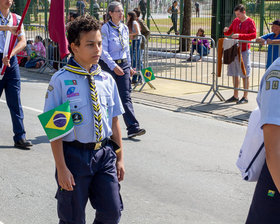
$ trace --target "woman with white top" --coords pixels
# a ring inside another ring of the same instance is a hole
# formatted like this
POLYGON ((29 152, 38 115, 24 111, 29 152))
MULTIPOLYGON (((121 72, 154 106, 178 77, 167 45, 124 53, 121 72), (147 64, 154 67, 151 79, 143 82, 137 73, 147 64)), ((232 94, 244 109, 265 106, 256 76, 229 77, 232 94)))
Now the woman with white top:
POLYGON ((137 17, 135 12, 134 11, 130 11, 129 13, 128 11, 127 24, 127 25, 129 29, 130 49, 130 53, 132 61, 132 67, 138 71, 140 70, 140 55, 141 33, 140 26, 137 21, 137 17))

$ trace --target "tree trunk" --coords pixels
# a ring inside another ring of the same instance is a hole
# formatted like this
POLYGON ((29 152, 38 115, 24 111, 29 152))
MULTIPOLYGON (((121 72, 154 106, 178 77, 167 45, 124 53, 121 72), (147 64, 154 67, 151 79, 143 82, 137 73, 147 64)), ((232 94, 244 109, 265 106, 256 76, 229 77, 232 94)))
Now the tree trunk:
MULTIPOLYGON (((183 25, 181 35, 186 35, 190 36, 191 34, 191 23, 192 5, 192 1, 190 0, 184 0, 184 6, 183 21, 183 25)), ((190 41, 191 40, 182 38, 181 40, 182 40, 180 44, 180 50, 183 51, 189 50, 190 42, 190 41)))

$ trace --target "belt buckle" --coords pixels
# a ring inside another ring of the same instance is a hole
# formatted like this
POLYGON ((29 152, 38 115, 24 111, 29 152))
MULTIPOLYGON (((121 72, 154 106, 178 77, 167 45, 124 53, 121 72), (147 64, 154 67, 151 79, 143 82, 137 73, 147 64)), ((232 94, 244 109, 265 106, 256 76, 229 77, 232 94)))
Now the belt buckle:
POLYGON ((119 63, 121 63, 121 59, 120 59, 116 61, 118 62, 117 63, 121 64, 119 63))
POLYGON ((102 142, 99 142, 95 143, 94 151, 95 150, 99 150, 101 148, 102 142))

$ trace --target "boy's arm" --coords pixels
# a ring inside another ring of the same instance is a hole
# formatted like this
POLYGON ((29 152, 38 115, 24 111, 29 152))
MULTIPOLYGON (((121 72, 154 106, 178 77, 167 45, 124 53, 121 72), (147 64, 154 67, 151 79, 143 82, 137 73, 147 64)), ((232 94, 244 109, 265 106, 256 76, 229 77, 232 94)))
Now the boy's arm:
POLYGON ((72 174, 68 168, 67 167, 65 162, 63 148, 62 143, 62 139, 58 139, 50 143, 51 145, 52 150, 54 158, 57 171, 58 181, 59 186, 63 189, 69 191, 73 191, 73 186, 75 186, 75 182, 72 174))
MULTIPOLYGON (((21 51, 26 47, 26 40, 24 35, 22 35, 17 37, 18 41, 14 48, 13 49, 11 53, 10 58, 17 54, 21 51)), ((7 56, 8 55, 4 55, 4 56, 2 60, 4 64, 5 65, 9 67, 10 67, 10 61, 7 56)))
POLYGON ((267 39, 267 43, 270 44, 280 44, 280 39, 276 39, 272 40, 271 39, 267 39))
POLYGON ((279 139, 280 133, 280 126, 277 125, 267 124, 263 126, 264 138, 265 147, 266 155, 266 160, 268 168, 272 177, 273 181, 276 186, 278 190, 279 193, 280 191, 280 176, 279 172, 280 166, 280 137, 279 139))
POLYGON ((116 153, 117 155, 117 172, 118 180, 121 181, 124 179, 125 170, 124 167, 123 156, 122 143, 122 139, 120 126, 117 115, 116 117, 113 117, 112 124, 112 133, 113 131, 112 137, 111 135, 112 140, 116 142, 120 148, 116 153))

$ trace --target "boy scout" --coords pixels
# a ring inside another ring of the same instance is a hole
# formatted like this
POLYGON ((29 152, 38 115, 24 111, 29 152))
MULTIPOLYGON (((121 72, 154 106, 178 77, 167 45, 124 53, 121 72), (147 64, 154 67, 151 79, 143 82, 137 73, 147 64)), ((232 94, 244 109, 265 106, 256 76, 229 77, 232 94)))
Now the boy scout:
POLYGON ((280 134, 280 99, 279 101, 280 93, 279 83, 280 75, 280 58, 279 56, 267 70, 262 79, 257 99, 261 114, 260 123, 263 130, 266 159, 257 183, 252 201, 247 219, 245 224, 280 224, 280 215, 279 211, 280 207, 280 134))
POLYGON ((74 127, 73 131, 61 139, 51 142, 51 145, 56 166, 56 178, 58 185, 56 197, 58 201, 58 216, 61 224, 80 224, 85 223, 85 209, 88 199, 96 210, 96 214, 94 224, 117 224, 120 219, 122 207, 121 197, 119 191, 119 181, 123 180, 124 176, 124 168, 122 154, 121 132, 117 116, 123 114, 123 109, 115 82, 109 74, 102 71, 97 63, 102 51, 102 41, 99 22, 95 20, 90 16, 82 16, 71 23, 68 30, 68 35, 69 49, 73 56, 69 60, 68 64, 59 71, 55 73, 50 82, 47 92, 44 111, 48 111, 60 105, 68 100, 70 105, 74 127))
POLYGON ((19 24, 21 17, 15 14, 10 12, 10 8, 14 2, 11 0, 0 0, 0 64, 0 68, 2 67, 2 63, 7 66, 8 66, 6 70, 3 78, 0 82, 0 98, 4 90, 5 92, 6 100, 10 111, 13 128, 14 136, 13 138, 14 142, 14 146, 21 149, 29 150, 32 145, 31 141, 26 140, 26 134, 23 121, 24 116, 21 103, 20 92, 21 87, 20 74, 19 67, 16 54, 26 47, 26 41, 23 26, 21 31, 17 37, 17 42, 11 53, 10 59, 8 59, 7 55, 3 55, 7 35, 7 31, 9 31, 13 34, 16 35, 17 26, 13 26, 13 24, 19 24))

